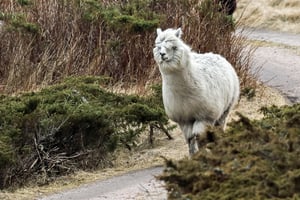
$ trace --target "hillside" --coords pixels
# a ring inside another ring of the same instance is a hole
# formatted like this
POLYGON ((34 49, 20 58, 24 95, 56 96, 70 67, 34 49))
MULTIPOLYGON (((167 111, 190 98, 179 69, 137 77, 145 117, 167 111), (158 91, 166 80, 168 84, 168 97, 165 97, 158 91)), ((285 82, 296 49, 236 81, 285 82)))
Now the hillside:
POLYGON ((300 0, 262 0, 258 1, 244 0, 237 0, 237 9, 234 14, 234 18, 240 20, 241 24, 250 27, 263 28, 280 31, 295 33, 300 33, 300 24, 299 26, 300 18, 300 0))

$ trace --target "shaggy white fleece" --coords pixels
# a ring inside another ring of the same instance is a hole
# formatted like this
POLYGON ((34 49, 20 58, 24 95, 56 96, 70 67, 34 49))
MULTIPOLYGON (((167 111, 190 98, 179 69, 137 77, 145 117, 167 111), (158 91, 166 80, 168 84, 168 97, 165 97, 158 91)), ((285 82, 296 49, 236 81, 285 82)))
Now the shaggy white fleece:
POLYGON ((196 141, 197 134, 201 138, 205 138, 205 128, 209 125, 220 125, 225 129, 227 116, 230 111, 237 102, 239 97, 239 79, 232 65, 223 57, 217 54, 210 53, 200 54, 193 52, 189 46, 184 43, 181 39, 182 32, 180 28, 178 29, 168 29, 164 31, 157 29, 157 37, 155 41, 155 47, 153 50, 154 57, 159 67, 162 77, 162 81, 163 101, 166 113, 170 119, 178 123, 185 136, 186 140, 189 145, 189 150, 190 154, 194 154, 199 149, 196 141))

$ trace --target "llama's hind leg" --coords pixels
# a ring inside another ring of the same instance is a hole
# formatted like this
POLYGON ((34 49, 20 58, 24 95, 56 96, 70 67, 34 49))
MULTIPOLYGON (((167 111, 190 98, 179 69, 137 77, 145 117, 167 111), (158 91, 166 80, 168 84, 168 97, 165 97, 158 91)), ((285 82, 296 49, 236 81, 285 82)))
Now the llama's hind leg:
POLYGON ((223 131, 225 131, 228 117, 229 113, 231 109, 231 106, 229 106, 229 108, 225 110, 221 117, 215 122, 215 126, 219 126, 221 127, 223 131))

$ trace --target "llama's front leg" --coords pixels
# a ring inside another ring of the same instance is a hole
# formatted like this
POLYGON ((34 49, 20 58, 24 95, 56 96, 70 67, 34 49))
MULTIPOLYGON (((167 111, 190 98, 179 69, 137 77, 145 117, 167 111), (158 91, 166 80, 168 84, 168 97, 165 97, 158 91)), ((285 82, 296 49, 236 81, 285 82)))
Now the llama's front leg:
POLYGON ((181 129, 183 132, 185 136, 186 140, 188 144, 190 156, 196 153, 199 150, 198 145, 197 138, 198 136, 200 140, 204 138, 206 138, 205 132, 205 128, 206 124, 202 122, 198 121, 193 122, 195 123, 185 124, 180 124, 181 129))
POLYGON ((192 155, 198 151, 199 150, 198 143, 197 139, 201 140, 200 141, 206 138, 206 134, 205 130, 206 126, 206 123, 200 121, 196 121, 193 123, 192 132, 192 136, 189 140, 189 147, 190 155, 192 155))
POLYGON ((206 134, 205 130, 207 125, 208 124, 202 121, 195 121, 193 125, 193 127, 192 131, 193 135, 198 136, 200 140, 202 140, 206 138, 206 134))
POLYGON ((188 139, 189 152, 190 156, 191 156, 196 153, 199 149, 198 146, 197 137, 196 135, 188 139))
POLYGON ((182 131, 184 135, 189 148, 189 154, 192 155, 198 151, 198 146, 197 142, 196 135, 193 135, 193 123, 182 123, 180 124, 179 124, 182 131))

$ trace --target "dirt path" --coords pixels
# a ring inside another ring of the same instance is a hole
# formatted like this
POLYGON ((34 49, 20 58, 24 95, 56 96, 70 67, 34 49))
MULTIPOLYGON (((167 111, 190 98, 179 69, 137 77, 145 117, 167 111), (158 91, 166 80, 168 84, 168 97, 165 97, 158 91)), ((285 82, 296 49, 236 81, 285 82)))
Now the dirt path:
POLYGON ((254 56, 254 64, 257 66, 262 66, 262 67, 259 79, 264 82, 269 86, 276 88, 293 103, 300 102, 300 35, 293 34, 287 33, 282 33, 264 30, 259 30, 247 29, 243 32, 250 40, 264 41, 268 43, 259 46, 254 56))
MULTIPOLYGON (((265 41, 268 43, 259 46, 254 56, 255 66, 263 66, 261 73, 260 80, 273 87, 275 87, 283 93, 292 102, 300 102, 300 35, 295 35, 287 33, 280 33, 263 30, 252 30, 250 29, 243 33, 251 40, 265 41)), ((166 199, 166 192, 163 188, 162 183, 156 181, 155 177, 161 173, 163 169, 162 166, 133 172, 124 175, 82 186, 78 188, 43 198, 43 200, 51 200, 76 199, 81 200, 85 199, 96 200, 108 200, 112 199, 117 200, 145 199, 158 200, 166 199)))
POLYGON ((166 199, 167 195, 165 190, 163 189, 162 184, 153 177, 161 173, 163 169, 162 167, 149 168, 151 169, 135 171, 121 176, 117 176, 107 180, 91 183, 93 184, 84 185, 79 188, 73 189, 66 192, 59 193, 42 199, 45 200, 64 200, 68 199, 77 200, 116 200, 129 200, 133 199, 148 200, 157 200, 166 199))

